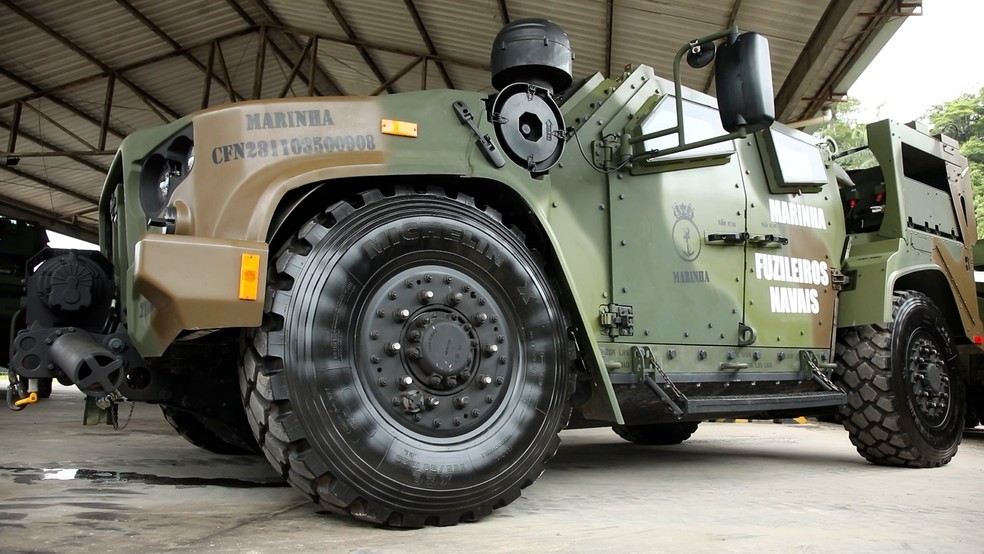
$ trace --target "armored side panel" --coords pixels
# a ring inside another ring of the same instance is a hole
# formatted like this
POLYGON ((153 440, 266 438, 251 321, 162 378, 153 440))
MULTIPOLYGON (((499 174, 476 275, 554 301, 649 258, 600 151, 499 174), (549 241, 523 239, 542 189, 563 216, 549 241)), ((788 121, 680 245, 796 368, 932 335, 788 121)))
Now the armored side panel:
POLYGON ((850 239, 845 265, 850 281, 849 288, 842 293, 838 324, 844 327, 889 321, 891 317, 892 295, 895 290, 917 290, 929 295, 943 310, 960 341, 969 342, 983 334, 972 274, 972 251, 977 235, 967 164, 955 143, 945 137, 935 138, 909 126, 890 121, 883 121, 867 126, 869 144, 879 163, 877 167, 851 172, 852 184, 842 190, 850 239))

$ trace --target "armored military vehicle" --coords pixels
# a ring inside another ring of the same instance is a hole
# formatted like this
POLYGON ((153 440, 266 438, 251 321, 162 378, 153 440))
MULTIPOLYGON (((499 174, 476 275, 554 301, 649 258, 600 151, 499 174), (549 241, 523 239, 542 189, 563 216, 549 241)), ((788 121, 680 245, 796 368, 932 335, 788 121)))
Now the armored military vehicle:
POLYGON ((316 98, 244 102, 200 112, 126 138, 111 168, 101 199, 101 253, 48 252, 27 279, 26 326, 15 338, 12 365, 22 397, 28 379, 51 377, 76 385, 104 406, 125 400, 157 403, 180 433, 205 448, 236 453, 259 449, 292 485, 329 509, 392 526, 446 525, 480 518, 516 499, 543 471, 565 427, 608 426, 631 443, 654 445, 684 442, 705 419, 840 413, 859 453, 876 464, 918 467, 945 465, 957 451, 966 410, 956 346, 982 341, 969 269, 976 232, 965 162, 952 141, 886 120, 867 129, 878 167, 851 173, 838 170, 835 153, 810 136, 775 122, 767 39, 731 28, 680 46, 672 82, 643 64, 612 79, 598 74, 573 84, 571 43, 560 27, 543 20, 520 20, 504 27, 491 49, 493 95, 452 90, 415 92, 374 98, 316 98), (680 85, 683 59, 696 68, 714 62, 717 99, 680 85))

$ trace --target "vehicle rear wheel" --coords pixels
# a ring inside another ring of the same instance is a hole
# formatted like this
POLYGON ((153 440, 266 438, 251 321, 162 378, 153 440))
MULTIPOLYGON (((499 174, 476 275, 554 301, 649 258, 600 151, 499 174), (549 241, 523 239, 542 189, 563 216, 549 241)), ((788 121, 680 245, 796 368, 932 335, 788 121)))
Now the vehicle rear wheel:
POLYGON ((179 435, 192 444, 214 453, 228 455, 254 455, 259 453, 259 448, 252 436, 249 428, 245 422, 238 426, 166 405, 160 405, 166 420, 175 430, 179 435))
POLYGON ((392 196, 374 190, 337 204, 308 222, 271 262, 265 323, 251 334, 244 357, 242 387, 253 429, 268 458, 293 485, 330 509, 364 520, 396 526, 448 525, 480 518, 516 499, 541 473, 559 445, 558 431, 566 424, 573 385, 568 352, 569 341, 557 299, 537 259, 517 233, 504 226, 497 211, 477 208, 471 198, 434 189, 424 193, 399 188, 392 196))
POLYGON ((679 444, 689 439, 698 428, 699 422, 673 422, 669 423, 634 425, 616 425, 611 428, 620 437, 629 442, 642 445, 672 445, 679 444))
POLYGON ((869 461, 882 465, 913 467, 936 467, 948 463, 956 453, 964 427, 966 403, 955 345, 942 315, 929 298, 918 292, 904 291, 895 293, 893 304, 893 320, 886 325, 868 325, 841 330, 838 335, 836 376, 848 395, 848 401, 841 409, 843 423, 859 453, 869 461))

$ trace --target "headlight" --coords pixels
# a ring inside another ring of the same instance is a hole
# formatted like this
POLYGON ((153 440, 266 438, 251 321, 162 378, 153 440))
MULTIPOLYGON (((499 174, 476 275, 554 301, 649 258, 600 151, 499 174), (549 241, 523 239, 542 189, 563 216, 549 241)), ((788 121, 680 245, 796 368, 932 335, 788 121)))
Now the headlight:
POLYGON ((170 160, 164 163, 158 184, 158 199, 161 205, 164 205, 170 197, 172 190, 172 184, 179 182, 182 175, 180 168, 170 160))
POLYGON ((160 216, 168 204, 177 187, 188 177, 195 163, 192 126, 188 125, 161 143, 144 157, 139 180, 139 193, 141 206, 148 219, 160 216))

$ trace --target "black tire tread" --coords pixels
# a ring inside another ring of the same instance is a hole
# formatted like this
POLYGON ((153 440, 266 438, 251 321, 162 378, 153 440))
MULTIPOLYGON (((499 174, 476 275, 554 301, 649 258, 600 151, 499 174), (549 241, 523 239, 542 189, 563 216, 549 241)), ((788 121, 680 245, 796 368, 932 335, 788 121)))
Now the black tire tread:
MULTIPOLYGON (((508 504, 520 496, 520 490, 533 482, 543 471, 547 461, 555 455, 560 443, 558 433, 566 425, 568 418, 563 416, 546 449, 544 456, 528 473, 519 486, 474 509, 431 516, 425 518, 397 512, 385 513, 385 509, 366 500, 341 480, 337 479, 317 456, 308 455, 310 448, 299 420, 294 414, 287 394, 283 363, 283 315, 275 299, 279 290, 290 290, 296 275, 291 273, 298 266, 290 262, 294 256, 306 256, 321 236, 336 223, 357 212, 361 207, 384 198, 382 191, 374 189, 361 193, 356 201, 340 200, 301 228, 297 234, 274 256, 266 298, 268 303, 262 326, 248 334, 241 382, 244 405, 255 436, 268 460, 292 485, 329 510, 369 522, 399 527, 445 526, 477 520, 494 510, 508 504)), ((451 199, 468 206, 476 206, 473 198, 465 194, 450 195, 442 188, 429 187, 423 194, 451 199)), ((502 215, 492 207, 476 208, 497 222, 502 223, 502 215)), ((409 187, 396 187, 395 196, 420 194, 409 187)), ((572 372, 567 382, 566 399, 572 394, 574 381, 572 372)), ((534 257, 539 264, 541 259, 534 250, 534 257)))
POLYGON ((259 448, 250 435, 249 429, 237 429, 226 423, 210 420, 193 413, 178 409, 172 406, 160 405, 166 420, 180 436, 195 446, 217 454, 230 455, 254 455, 259 454, 259 448))
POLYGON ((621 438, 634 444, 654 446, 662 446, 679 444, 689 439, 698 428, 699 422, 669 422, 671 423, 628 425, 618 425, 612 426, 613 431, 621 438))
MULTIPOLYGON (((838 384, 847 392, 848 402, 840 408, 842 422, 859 454, 872 463, 879 465, 916 468, 937 467, 947 464, 953 455, 941 458, 926 456, 906 431, 900 420, 903 416, 895 402, 896 391, 892 387, 891 350, 893 323, 857 326, 845 329, 838 333, 836 351, 838 384)), ((915 297, 927 298, 919 292, 902 291, 895 293, 893 301, 893 322, 904 302, 915 297)))

